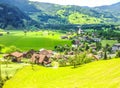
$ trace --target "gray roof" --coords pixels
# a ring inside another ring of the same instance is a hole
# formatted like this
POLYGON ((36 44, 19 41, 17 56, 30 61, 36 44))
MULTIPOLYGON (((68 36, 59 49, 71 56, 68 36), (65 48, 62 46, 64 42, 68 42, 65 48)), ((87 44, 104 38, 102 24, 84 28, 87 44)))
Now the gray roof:
POLYGON ((120 43, 118 43, 116 44, 113 45, 116 46, 120 47, 120 43))

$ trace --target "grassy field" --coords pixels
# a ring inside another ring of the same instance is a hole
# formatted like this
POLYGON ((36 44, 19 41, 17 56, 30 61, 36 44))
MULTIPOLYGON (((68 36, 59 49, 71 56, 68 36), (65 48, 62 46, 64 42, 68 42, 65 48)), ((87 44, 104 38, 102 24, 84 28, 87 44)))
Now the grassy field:
POLYGON ((109 44, 111 47, 112 45, 117 43, 117 40, 102 40, 101 42, 103 47, 104 46, 107 44, 109 44))
POLYGON ((66 34, 61 33, 57 31, 58 32, 52 31, 48 31, 50 32, 46 31, 32 32, 25 33, 27 34, 25 35, 26 34, 22 31, 10 31, 10 34, 9 35, 5 34, 3 35, 5 36, 0 36, 0 43, 6 45, 4 46, 9 46, 13 45, 23 50, 33 49, 37 49, 37 50, 41 48, 52 49, 53 49, 55 45, 62 45, 66 44, 71 45, 71 41, 69 40, 63 40, 59 37, 66 34), (54 35, 54 36, 52 35, 53 33, 54 35))
POLYGON ((56 69, 54 68, 47 68, 38 66, 34 66, 34 70, 33 71, 31 66, 29 66, 25 67, 17 72, 14 77, 7 81, 3 87, 4 88, 119 88, 120 86, 120 59, 114 59, 110 60, 98 61, 83 65, 82 65, 79 67, 74 69, 71 67, 61 67, 56 69))
POLYGON ((27 65, 28 64, 24 64, 12 63, 13 64, 8 64, 8 67, 6 67, 6 64, 2 64, 1 67, 1 75, 3 79, 7 76, 9 77, 13 77, 18 70, 27 65))

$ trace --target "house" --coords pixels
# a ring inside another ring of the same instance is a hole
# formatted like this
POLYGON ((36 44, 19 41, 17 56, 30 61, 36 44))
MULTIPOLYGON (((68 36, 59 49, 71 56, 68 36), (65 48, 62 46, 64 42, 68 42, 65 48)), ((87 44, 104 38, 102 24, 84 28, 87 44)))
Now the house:
POLYGON ((93 38, 91 39, 95 42, 100 42, 102 40, 99 38, 93 38))
POLYGON ((46 55, 38 54, 33 54, 32 58, 31 59, 32 62, 38 64, 46 65, 52 62, 50 60, 46 55))
POLYGON ((47 56, 49 58, 53 55, 53 51, 51 50, 46 50, 44 49, 40 51, 39 54, 47 56))
POLYGON ((78 30, 78 34, 83 34, 84 32, 80 27, 78 30))
POLYGON ((115 52, 118 50, 120 50, 120 43, 116 44, 115 43, 112 47, 112 51, 115 52))
POLYGON ((36 52, 36 51, 32 49, 28 51, 23 53, 23 57, 26 58, 31 58, 34 53, 36 52))
POLYGON ((46 65, 51 63, 50 59, 53 54, 53 51, 51 50, 40 49, 38 53, 34 53, 31 58, 31 61, 34 63, 39 64, 46 65))
POLYGON ((61 39, 68 39, 68 36, 61 36, 61 39))
POLYGON ((21 58, 23 57, 23 53, 18 52, 14 52, 10 54, 5 54, 4 57, 6 60, 7 58, 11 59, 12 62, 21 62, 21 58))

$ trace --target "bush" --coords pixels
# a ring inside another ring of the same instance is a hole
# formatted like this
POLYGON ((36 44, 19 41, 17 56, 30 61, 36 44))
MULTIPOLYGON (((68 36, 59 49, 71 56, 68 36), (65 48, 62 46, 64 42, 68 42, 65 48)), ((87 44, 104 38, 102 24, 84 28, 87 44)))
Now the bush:
POLYGON ((76 65, 79 65, 91 62, 93 61, 93 58, 91 57, 89 57, 85 54, 87 53, 82 53, 84 54, 77 54, 73 57, 69 58, 69 61, 70 65, 74 66, 74 68, 78 66, 76 65))
POLYGON ((119 58, 120 56, 120 49, 118 52, 117 50, 116 57, 119 58))
POLYGON ((66 66, 67 61, 64 59, 59 59, 58 62, 60 67, 62 67, 66 66))

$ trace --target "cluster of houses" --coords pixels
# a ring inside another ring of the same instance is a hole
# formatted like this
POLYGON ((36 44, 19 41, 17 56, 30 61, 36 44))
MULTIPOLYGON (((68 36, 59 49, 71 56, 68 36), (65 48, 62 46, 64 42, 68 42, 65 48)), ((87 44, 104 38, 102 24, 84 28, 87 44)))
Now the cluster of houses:
POLYGON ((6 59, 11 59, 12 62, 21 62, 21 59, 24 58, 30 58, 30 61, 33 63, 39 64, 43 64, 43 65, 51 63, 50 59, 53 54, 53 51, 51 50, 40 49, 42 50, 38 51, 31 50, 27 52, 22 53, 20 52, 14 52, 10 54, 5 54, 4 57, 6 59))
POLYGON ((112 47, 112 51, 116 52, 116 51, 120 50, 120 43, 116 44, 115 43, 112 47))

